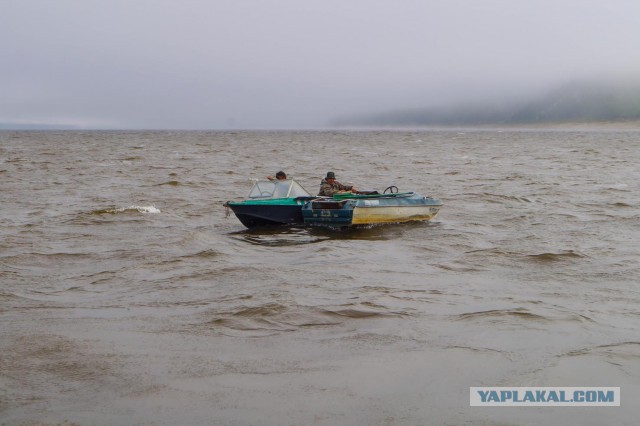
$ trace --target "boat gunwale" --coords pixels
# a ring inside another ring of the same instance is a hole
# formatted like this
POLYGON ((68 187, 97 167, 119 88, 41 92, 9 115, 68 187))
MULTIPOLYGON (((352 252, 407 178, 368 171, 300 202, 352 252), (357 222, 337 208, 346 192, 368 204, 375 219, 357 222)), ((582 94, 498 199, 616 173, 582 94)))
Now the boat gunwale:
POLYGON ((356 199, 381 198, 398 198, 409 197, 417 194, 412 191, 410 192, 397 193, 389 194, 391 193, 383 194, 363 194, 343 193, 339 193, 333 194, 333 200, 356 199))
POLYGON ((311 196, 286 197, 276 198, 252 199, 247 199, 239 201, 228 201, 224 204, 230 206, 259 205, 265 206, 272 205, 303 205, 307 202, 312 200, 317 197, 309 195, 311 196))

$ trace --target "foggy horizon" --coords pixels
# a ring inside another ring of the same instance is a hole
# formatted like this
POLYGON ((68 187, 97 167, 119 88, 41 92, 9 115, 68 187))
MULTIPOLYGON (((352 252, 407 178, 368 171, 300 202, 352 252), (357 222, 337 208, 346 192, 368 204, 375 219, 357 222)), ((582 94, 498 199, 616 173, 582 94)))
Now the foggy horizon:
POLYGON ((528 99, 575 81, 602 81, 633 80, 640 72, 640 3, 624 0, 607 2, 567 0, 517 3, 504 0, 432 2, 334 1, 190 1, 180 2, 143 0, 134 2, 8 0, 0 17, 0 53, 4 59, 0 72, 0 126, 47 126, 83 129, 286 129, 325 128, 341 117, 401 110, 443 107, 466 103, 493 103, 528 99))

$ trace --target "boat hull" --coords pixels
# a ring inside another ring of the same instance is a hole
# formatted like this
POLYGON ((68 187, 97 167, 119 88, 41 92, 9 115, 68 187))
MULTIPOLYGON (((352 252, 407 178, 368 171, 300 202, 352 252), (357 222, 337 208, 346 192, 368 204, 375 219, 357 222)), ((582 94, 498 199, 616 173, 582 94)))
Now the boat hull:
POLYGON ((302 199, 298 200, 284 200, 280 203, 272 201, 268 203, 262 202, 229 202, 224 205, 231 209, 242 224, 248 228, 290 224, 303 224, 303 218, 301 210, 306 200, 302 199))
POLYGON ((390 223, 397 223, 415 221, 426 221, 434 219, 440 210, 440 206, 434 206, 427 205, 423 206, 400 206, 378 207, 354 207, 351 225, 390 223))
POLYGON ((362 197, 316 200, 311 201, 303 207, 302 212, 305 224, 318 224, 332 226, 350 226, 434 220, 443 205, 441 201, 428 197, 423 197, 414 193, 406 193, 374 197, 366 196, 362 197))

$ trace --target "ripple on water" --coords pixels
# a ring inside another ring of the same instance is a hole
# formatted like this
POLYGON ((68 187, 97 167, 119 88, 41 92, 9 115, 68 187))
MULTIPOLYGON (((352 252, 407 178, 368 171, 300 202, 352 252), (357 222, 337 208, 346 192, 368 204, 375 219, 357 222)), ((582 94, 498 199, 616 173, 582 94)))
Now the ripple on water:
MULTIPOLYGON (((382 306, 364 303, 322 307, 318 306, 307 306, 296 304, 285 304, 272 302, 254 306, 242 305, 225 311, 213 310, 202 314, 204 321, 193 326, 194 329, 210 328, 214 330, 223 329, 222 333, 225 334, 224 329, 250 332, 268 332, 269 336, 274 332, 293 331, 311 327, 319 327, 340 325, 352 320, 367 320, 405 315, 399 312, 393 312, 382 306)), ((240 299, 235 299, 232 301, 247 301, 247 297, 240 299)))

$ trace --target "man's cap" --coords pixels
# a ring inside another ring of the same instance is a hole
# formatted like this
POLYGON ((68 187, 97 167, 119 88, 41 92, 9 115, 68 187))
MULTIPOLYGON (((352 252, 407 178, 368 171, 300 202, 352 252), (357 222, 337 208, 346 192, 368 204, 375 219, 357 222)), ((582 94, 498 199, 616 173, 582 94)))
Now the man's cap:
POLYGON ((330 172, 327 173, 326 178, 327 179, 335 179, 335 173, 330 171, 330 172))

